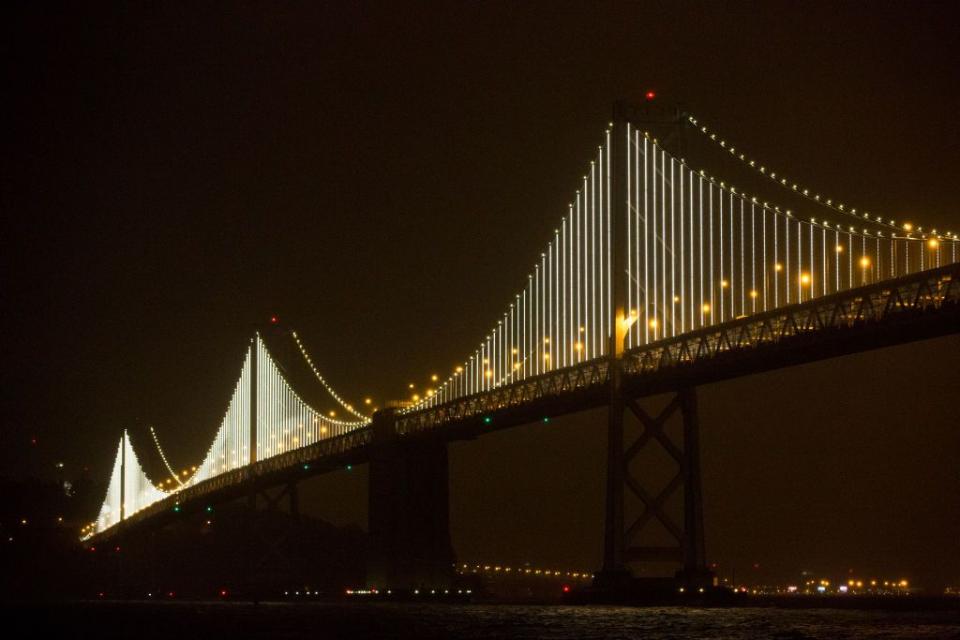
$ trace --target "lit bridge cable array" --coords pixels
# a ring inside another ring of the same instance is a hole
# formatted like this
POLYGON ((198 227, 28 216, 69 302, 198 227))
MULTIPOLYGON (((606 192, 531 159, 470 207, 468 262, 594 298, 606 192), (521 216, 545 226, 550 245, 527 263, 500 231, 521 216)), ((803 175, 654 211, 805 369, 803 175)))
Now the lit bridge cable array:
POLYGON ((247 350, 239 377, 222 422, 203 460, 191 477, 170 490, 161 489, 143 471, 126 431, 121 437, 105 499, 96 520, 84 529, 84 538, 105 530, 185 488, 195 486, 228 472, 300 447, 311 445, 323 439, 337 437, 368 424, 366 419, 351 421, 337 420, 323 415, 303 401, 284 378, 279 367, 258 335, 247 350), (256 456, 251 445, 251 422, 254 393, 256 400, 256 456), (254 389, 254 368, 256 384, 254 389))
POLYGON ((167 493, 156 486, 144 472, 133 448, 128 433, 124 431, 117 449, 105 499, 96 520, 88 529, 103 530, 116 524, 128 515, 136 512, 165 497, 167 493))
POLYGON ((213 441, 197 471, 186 484, 196 484, 234 468, 242 466, 250 461, 250 444, 251 382, 252 362, 251 349, 248 348, 240 376, 236 385, 225 415, 213 441))
POLYGON ((627 306, 639 323, 627 336, 627 347, 638 347, 701 328, 936 267, 957 260, 958 243, 949 237, 900 234, 865 219, 860 227, 837 224, 819 218, 800 219, 794 213, 745 194, 671 156, 646 134, 627 124, 626 191, 627 306))
POLYGON ((524 289, 517 294, 473 353, 460 364, 444 382, 404 410, 408 413, 493 389, 592 360, 607 354, 612 326, 612 219, 610 131, 606 132, 606 141, 590 163, 566 215, 562 218, 549 243, 528 275, 524 289))
POLYGON ((269 353, 264 343, 257 338, 257 459, 262 459, 314 443, 321 439, 342 435, 351 430, 368 424, 369 420, 344 421, 325 416, 311 407, 299 397, 283 377, 278 366, 269 353))
MULTIPOLYGON (((864 218, 854 227, 815 217, 804 219, 692 168, 666 151, 648 134, 628 124, 609 129, 568 210, 526 282, 477 348, 440 384, 404 409, 408 415, 608 355, 614 325, 613 288, 621 277, 628 317, 625 348, 639 348, 692 331, 958 261, 958 242, 952 234, 913 234, 911 224, 890 230, 890 223, 864 218), (613 274, 613 251, 626 252, 625 273, 613 274), (623 135, 623 157, 611 158, 612 135, 623 135), (621 237, 614 237, 614 214, 624 210, 621 237), (624 168, 619 185, 614 186, 613 173, 617 166, 624 168)), ((852 216, 856 211, 830 202, 821 204, 852 216)))

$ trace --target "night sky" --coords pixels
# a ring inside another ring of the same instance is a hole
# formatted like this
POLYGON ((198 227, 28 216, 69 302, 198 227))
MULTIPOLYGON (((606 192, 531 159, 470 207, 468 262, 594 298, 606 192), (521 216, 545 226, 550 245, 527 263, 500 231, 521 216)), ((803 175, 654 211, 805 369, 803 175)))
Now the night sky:
MULTIPOLYGON (((0 175, 3 349, 0 451, 3 475, 51 475, 55 461, 106 479, 121 428, 129 427, 148 468, 160 474, 145 426, 154 424, 175 466, 196 465, 221 422, 250 334, 273 313, 298 332, 331 383, 356 405, 368 394, 381 403, 448 371, 475 347, 525 278, 571 198, 617 98, 638 100, 652 88, 663 101, 677 101, 755 156, 855 206, 940 229, 960 230, 956 191, 960 138, 956 9, 951 3, 399 3, 236 3, 49 6, 13 2, 2 10, 4 123, 0 175)), ((787 579, 804 570, 911 579, 931 587, 960 583, 960 425, 958 419, 960 337, 954 336, 711 385, 700 390, 707 555, 721 573, 787 579)), ((499 433, 451 447, 452 534, 462 559, 596 569, 601 551, 605 416, 599 411, 499 433)), ((365 468, 310 481, 310 512, 333 521, 366 523, 365 468)), ((773 202, 784 198, 770 183, 757 183, 773 202)), ((690 163, 711 167, 717 154, 690 163)))

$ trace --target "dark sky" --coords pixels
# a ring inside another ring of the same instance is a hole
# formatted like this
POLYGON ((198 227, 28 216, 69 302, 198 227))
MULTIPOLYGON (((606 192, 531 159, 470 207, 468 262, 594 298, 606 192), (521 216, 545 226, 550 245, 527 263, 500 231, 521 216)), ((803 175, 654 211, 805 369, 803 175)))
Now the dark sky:
MULTIPOLYGON (((617 98, 639 99, 648 88, 681 103, 757 157, 859 207, 938 228, 960 229, 956 200, 960 100, 955 7, 950 3, 827 2, 701 3, 236 3, 49 6, 12 2, 1 17, 5 111, 0 176, 3 252, 2 470, 11 475, 47 473, 57 459, 106 477, 120 428, 134 427, 135 445, 150 457, 143 424, 154 424, 176 465, 196 464, 223 415, 248 336, 272 312, 299 331, 329 380, 350 400, 400 398, 407 385, 447 371, 476 345, 517 289, 566 207, 617 98)), ((960 583, 960 432, 956 414, 960 337, 951 337, 713 385, 701 391, 708 556, 726 572, 759 563, 766 576, 787 578, 804 569, 909 577, 929 584, 960 583)), ((600 557, 604 415, 585 414, 456 444, 451 453, 453 536, 462 558, 592 569, 600 557)), ((338 521, 365 521, 364 469, 315 482, 312 511, 338 521)))

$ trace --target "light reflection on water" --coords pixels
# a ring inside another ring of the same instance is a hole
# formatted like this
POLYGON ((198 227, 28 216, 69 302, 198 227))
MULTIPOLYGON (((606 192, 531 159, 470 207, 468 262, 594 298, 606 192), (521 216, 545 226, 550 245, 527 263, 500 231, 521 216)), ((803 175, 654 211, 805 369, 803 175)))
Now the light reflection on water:
POLYGON ((789 640, 814 639, 934 638, 960 640, 960 610, 920 612, 857 610, 752 608, 644 608, 597 606, 548 606, 364 603, 268 603, 257 605, 242 603, 177 603, 98 603, 55 605, 21 608, 18 613, 33 620, 35 632, 48 628, 69 632, 72 637, 127 637, 178 640, 193 637, 316 638, 384 638, 415 639, 451 638, 474 639, 511 638, 577 640, 612 638, 655 640, 678 638, 737 639, 770 638, 789 640))

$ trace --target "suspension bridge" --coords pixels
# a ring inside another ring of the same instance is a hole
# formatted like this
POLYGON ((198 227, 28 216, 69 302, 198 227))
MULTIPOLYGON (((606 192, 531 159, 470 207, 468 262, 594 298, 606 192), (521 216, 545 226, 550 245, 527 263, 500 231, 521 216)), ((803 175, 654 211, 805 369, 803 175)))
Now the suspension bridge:
POLYGON ((861 211, 803 186, 750 157, 690 115, 651 103, 619 105, 546 248, 536 255, 524 286, 492 321, 490 331, 447 377, 413 400, 367 415, 343 399, 321 374, 296 331, 288 335, 317 383, 351 418, 338 420, 314 408, 295 390, 260 334, 252 336, 220 428, 194 474, 157 483, 146 474, 126 431, 120 439, 102 508, 82 534, 88 545, 159 526, 206 505, 245 497, 255 507, 258 496, 273 504, 287 496, 295 505, 297 481, 349 465, 369 463, 369 584, 402 588, 449 585, 454 559, 449 540, 446 443, 578 411, 608 407, 604 561, 594 583, 613 587, 629 579, 632 562, 674 562, 680 578, 693 586, 710 582, 703 542, 696 391, 699 384, 959 331, 960 327, 960 237, 861 211), (817 215, 786 209, 690 166, 671 143, 679 135, 697 135, 817 215), (651 486, 630 464, 647 447, 661 447, 676 466, 666 486, 651 486), (644 544, 641 533, 655 522, 669 533, 670 544, 644 544), (648 414, 637 400, 662 393, 673 395, 661 412, 648 414), (682 492, 682 518, 676 519, 664 505, 682 492), (682 423, 682 438, 669 435, 664 426, 676 416, 682 423), (640 435, 626 439, 628 422, 636 423, 640 435), (629 500, 640 514, 627 519, 629 500))

